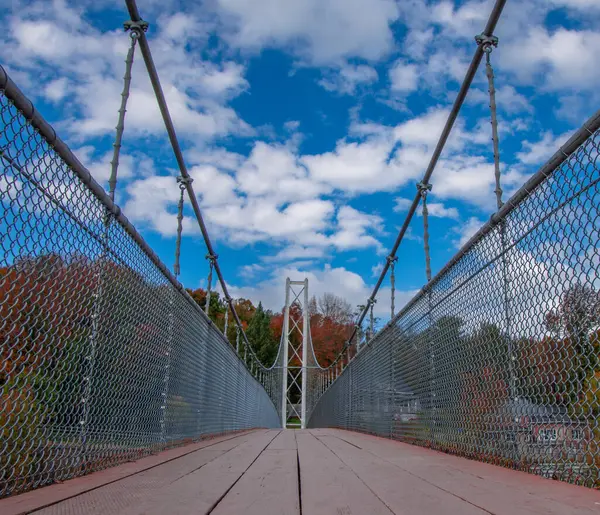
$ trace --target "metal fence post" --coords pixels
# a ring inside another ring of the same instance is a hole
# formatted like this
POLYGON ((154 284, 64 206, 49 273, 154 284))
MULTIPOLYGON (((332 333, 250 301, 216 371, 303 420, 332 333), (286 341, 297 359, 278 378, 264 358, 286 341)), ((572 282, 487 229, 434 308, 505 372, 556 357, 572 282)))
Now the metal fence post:
POLYGON ((103 230, 101 238, 101 252, 94 265, 98 270, 96 276, 96 291, 93 295, 92 322, 92 328, 89 340, 89 348, 85 357, 84 366, 82 405, 82 416, 80 422, 80 441, 81 445, 80 456, 82 469, 87 471, 88 437, 92 399, 93 384, 98 348, 100 343, 102 328, 102 320, 104 309, 104 293, 107 251, 109 243, 109 234, 112 215, 108 210, 104 210, 103 219, 103 230))
POLYGON ((161 432, 160 444, 164 447, 166 443, 167 427, 167 423, 168 419, 167 412, 169 389, 171 359, 174 337, 174 299, 175 291, 171 284, 169 286, 169 302, 168 325, 166 360, 164 375, 164 381, 161 402, 161 420, 160 424, 161 432))
POLYGON ((436 435, 435 429, 436 425, 436 389, 435 380, 436 376, 435 355, 435 347, 434 343, 435 339, 434 322, 432 302, 432 285, 430 281, 427 286, 427 295, 429 327, 428 329, 429 337, 430 370, 430 445, 434 448, 436 435))

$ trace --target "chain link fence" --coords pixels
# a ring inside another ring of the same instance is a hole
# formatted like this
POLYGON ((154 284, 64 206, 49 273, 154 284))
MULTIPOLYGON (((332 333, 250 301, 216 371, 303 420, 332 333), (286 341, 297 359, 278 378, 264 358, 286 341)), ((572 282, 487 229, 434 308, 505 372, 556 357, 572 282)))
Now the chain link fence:
MULTIPOLYGON (((67 147, 57 139, 49 142, 33 124, 40 119, 31 106, 27 113, 22 110, 27 101, 0 68, 0 162, 0 396, 0 497, 13 494, 132 460, 167 447, 206 435, 257 427, 278 427, 281 421, 276 407, 229 343, 145 244, 120 211, 100 194, 101 186, 76 174, 62 150, 67 147)), ((253 365, 254 372, 276 397, 280 395, 281 373, 279 369, 265 370, 253 365)))
POLYGON ((343 373, 323 395, 312 412, 308 427, 330 426, 371 433, 591 487, 600 487, 600 360, 600 187, 598 114, 584 127, 585 141, 557 167, 547 170, 533 188, 528 184, 513 197, 499 219, 475 236, 451 263, 400 312, 370 343, 363 347, 343 373))

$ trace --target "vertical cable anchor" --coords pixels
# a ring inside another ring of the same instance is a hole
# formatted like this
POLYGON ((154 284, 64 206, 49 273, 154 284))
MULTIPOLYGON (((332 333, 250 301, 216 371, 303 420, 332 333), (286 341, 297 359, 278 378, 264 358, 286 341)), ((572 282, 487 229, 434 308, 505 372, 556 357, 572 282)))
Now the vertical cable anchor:
POLYGON ((111 173, 109 179, 109 197, 114 201, 117 182, 117 178, 120 152, 122 144, 122 138, 124 130, 125 114, 127 110, 127 104, 130 92, 131 80, 131 75, 136 44, 141 32, 146 32, 148 27, 148 23, 142 21, 137 23, 130 20, 124 23, 124 27, 125 31, 130 31, 131 43, 125 61, 126 66, 125 68, 123 89, 121 95, 121 104, 118 113, 119 113, 116 128, 115 140, 113 144, 113 157, 111 163, 111 173))
POLYGON ((206 258, 209 262, 209 272, 207 282, 207 292, 205 306, 205 313, 208 317, 209 311, 211 292, 212 279, 214 266, 216 261, 218 257, 216 254, 210 254, 210 253, 206 255, 206 258))
POLYGON ((395 264, 398 260, 398 257, 391 254, 387 256, 387 261, 391 270, 390 278, 391 290, 391 319, 393 319, 395 314, 395 264))
POLYGON ((180 176, 176 178, 179 185, 180 197, 178 202, 177 225, 177 230, 175 254, 174 275, 177 276, 180 274, 180 253, 182 233, 183 212, 184 202, 184 195, 187 185, 192 183, 193 179, 190 177, 185 178, 185 177, 180 176))
POLYGON ((369 298, 368 303, 368 304, 370 315, 369 337, 367 339, 368 342, 372 340, 374 335, 374 315, 373 311, 375 303, 377 302, 376 299, 369 298))
POLYGON ((421 182, 417 183, 417 189, 423 201, 423 214, 424 234, 423 232, 426 271, 427 282, 431 281, 430 249, 429 244, 429 231, 428 218, 427 195, 432 189, 432 185, 421 182))
POLYGON ((487 36, 481 34, 475 37, 476 42, 486 54, 486 74, 488 81, 488 89, 490 100, 489 105, 490 109, 492 132, 493 149, 495 176, 495 188, 494 192, 496 196, 498 210, 503 206, 500 176, 499 145, 497 114, 494 79, 494 72, 491 63, 491 54, 494 48, 498 47, 498 38, 494 36, 487 36))

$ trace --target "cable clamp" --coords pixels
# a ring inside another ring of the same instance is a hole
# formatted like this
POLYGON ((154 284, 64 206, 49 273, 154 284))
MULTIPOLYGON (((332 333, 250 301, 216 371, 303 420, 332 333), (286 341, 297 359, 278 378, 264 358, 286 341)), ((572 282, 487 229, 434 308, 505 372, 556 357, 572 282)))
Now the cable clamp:
POLYGON ((131 31, 131 38, 137 38, 142 32, 144 33, 148 31, 149 23, 143 20, 138 21, 140 22, 135 22, 131 20, 127 20, 129 21, 124 22, 123 26, 125 31, 131 31))
POLYGON ((423 182, 419 182, 416 186, 418 191, 423 198, 425 198, 426 197, 428 192, 432 190, 432 186, 431 184, 427 184, 423 182))
POLYGON ((492 35, 487 37, 484 33, 475 36, 475 40, 478 46, 481 46, 482 50, 488 54, 492 52, 493 48, 497 47, 499 41, 497 37, 492 35))
POLYGON ((178 176, 176 179, 182 192, 187 186, 188 185, 193 183, 193 179, 192 177, 188 177, 178 176))

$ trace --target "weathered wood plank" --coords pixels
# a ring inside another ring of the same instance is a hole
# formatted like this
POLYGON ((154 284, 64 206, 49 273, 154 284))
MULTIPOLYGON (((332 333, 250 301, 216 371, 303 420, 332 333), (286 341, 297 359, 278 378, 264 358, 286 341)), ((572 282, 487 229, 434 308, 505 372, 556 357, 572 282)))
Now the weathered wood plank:
POLYGON ((231 440, 216 442, 212 446, 198 450, 174 460, 136 474, 41 510, 39 514, 50 515, 68 513, 84 513, 88 515, 117 515, 142 502, 157 491, 198 470, 211 461, 243 444, 248 440, 248 436, 242 436, 231 440))
MULTIPOLYGON (((373 436, 339 430, 320 429, 316 430, 260 431, 189 446, 190 452, 178 449, 115 469, 101 476, 105 482, 90 479, 85 492, 76 482, 73 497, 36 512, 43 514, 85 513, 92 515, 192 514, 297 515, 328 515, 373 514, 426 515, 442 513, 466 515, 489 513, 500 515, 600 515, 600 492, 534 476, 373 436), (106 485, 106 477, 116 478, 106 485)), ((32 511, 22 506, 18 511, 3 509, 12 498, 0 502, 0 511, 3 515, 32 511)), ((51 491, 52 487, 36 492, 51 491)))
POLYGON ((260 434, 253 434, 243 443, 214 459, 198 470, 187 475, 168 485, 161 488, 149 495, 137 506, 129 508, 121 512, 124 515, 183 515, 193 514, 197 515, 206 514, 219 502, 279 433, 275 431, 271 431, 260 434))
POLYGON ((303 515, 389 515, 393 512, 344 464, 322 443, 307 431, 300 431, 296 433, 298 445, 298 452, 300 467, 302 511, 303 515))
POLYGON ((299 515, 299 503, 297 453, 295 449, 278 449, 270 450, 270 445, 249 468, 215 508, 211 515, 236 515, 240 514, 249 515, 299 515))
POLYGON ((190 460, 195 464, 201 455, 195 453, 204 449, 227 449, 245 441, 245 437, 252 432, 246 432, 235 435, 224 435, 184 446, 171 449, 138 460, 83 476, 42 488, 16 496, 0 500, 0 514, 5 515, 18 515, 31 512, 59 502, 74 498, 109 485, 117 485, 131 477, 153 470, 158 474, 166 474, 166 480, 169 481, 168 469, 163 468, 160 473, 158 469, 170 463, 176 468, 186 468, 183 464, 190 460), (226 443, 224 447, 216 447, 222 443, 226 443))
POLYGON ((412 445, 373 436, 339 430, 320 430, 320 434, 332 435, 345 440, 426 481, 437 487, 464 499, 492 513, 500 515, 588 515, 600 513, 600 491, 542 478, 534 475, 438 452, 412 445))
POLYGON ((485 515, 487 512, 471 504, 420 479, 367 451, 358 448, 334 436, 320 436, 319 440, 323 443, 367 485, 395 514, 410 515, 458 514, 465 515, 485 515))
POLYGON ((297 450, 297 444, 295 434, 295 430, 291 429, 284 429, 280 433, 271 443, 268 448, 268 450, 297 450))

